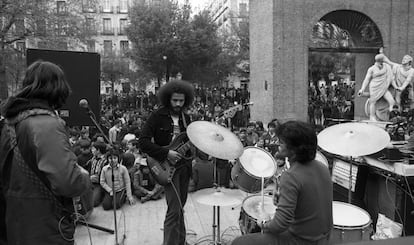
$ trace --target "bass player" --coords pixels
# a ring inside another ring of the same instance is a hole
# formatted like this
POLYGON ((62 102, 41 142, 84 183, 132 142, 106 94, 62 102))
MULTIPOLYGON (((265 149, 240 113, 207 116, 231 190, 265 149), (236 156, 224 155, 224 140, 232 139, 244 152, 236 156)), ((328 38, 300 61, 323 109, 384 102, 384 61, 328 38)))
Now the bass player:
POLYGON ((191 105, 194 99, 194 87, 189 83, 182 80, 173 80, 161 87, 158 93, 158 96, 161 107, 151 114, 143 127, 142 134, 139 140, 139 148, 150 157, 160 162, 167 162, 173 165, 176 169, 171 181, 165 187, 165 194, 168 208, 164 222, 164 245, 186 245, 186 232, 183 213, 183 208, 187 199, 189 180, 192 172, 191 165, 191 160, 186 160, 183 155, 166 147, 181 133, 186 131, 186 127, 190 122, 190 117, 184 113, 185 108, 191 105))

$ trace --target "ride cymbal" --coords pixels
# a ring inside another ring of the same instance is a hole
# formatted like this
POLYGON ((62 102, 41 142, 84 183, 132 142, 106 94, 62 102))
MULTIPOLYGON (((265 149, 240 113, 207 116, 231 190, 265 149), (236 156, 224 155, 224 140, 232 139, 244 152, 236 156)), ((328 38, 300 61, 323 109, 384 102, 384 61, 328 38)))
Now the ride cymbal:
POLYGON ((207 205, 212 206, 229 206, 238 205, 242 203, 243 197, 242 192, 241 194, 240 190, 235 189, 217 188, 207 188, 198 191, 194 193, 195 198, 197 202, 207 205))
POLYGON ((345 123, 334 125, 325 129, 318 134, 318 145, 324 150, 333 154, 344 156, 356 157, 368 155, 375 153, 385 148, 390 142, 390 136, 385 130, 380 128, 380 127, 364 123, 351 122, 353 123, 345 123))
POLYGON ((227 160, 231 160, 236 159, 243 153, 243 146, 240 140, 236 135, 226 128, 208 121, 196 121, 187 126, 187 134, 189 139, 197 148, 203 152, 216 158, 227 160))

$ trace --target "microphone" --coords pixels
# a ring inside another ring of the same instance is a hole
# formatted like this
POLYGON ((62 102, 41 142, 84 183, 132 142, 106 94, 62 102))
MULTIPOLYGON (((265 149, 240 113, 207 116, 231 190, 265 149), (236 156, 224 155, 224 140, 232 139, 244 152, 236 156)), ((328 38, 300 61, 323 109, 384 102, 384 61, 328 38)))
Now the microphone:
POLYGON ((82 108, 89 110, 90 110, 88 101, 85 99, 81 99, 79 102, 79 106, 82 108))
POLYGON ((89 116, 93 116, 91 117, 95 118, 95 116, 91 109, 90 110, 89 104, 87 100, 88 99, 81 99, 79 102, 79 107, 84 108, 89 115, 89 116))

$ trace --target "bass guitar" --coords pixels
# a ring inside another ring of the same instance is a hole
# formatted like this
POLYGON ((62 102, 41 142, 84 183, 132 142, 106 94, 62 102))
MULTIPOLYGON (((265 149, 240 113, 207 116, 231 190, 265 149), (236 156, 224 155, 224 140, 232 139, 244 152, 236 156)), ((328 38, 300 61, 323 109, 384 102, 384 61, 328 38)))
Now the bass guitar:
MULTIPOLYGON (((174 163, 167 159, 161 162, 153 158, 148 156, 147 159, 147 163, 151 173, 157 182, 161 185, 165 186, 171 183, 173 177, 176 170, 174 163)), ((175 137, 169 146, 164 147, 170 150, 174 150, 184 157, 181 158, 192 164, 191 163, 192 156, 186 157, 186 153, 193 147, 192 143, 189 141, 187 136, 185 132, 184 132, 175 137)), ((185 165, 185 164, 178 166, 181 167, 185 165)))

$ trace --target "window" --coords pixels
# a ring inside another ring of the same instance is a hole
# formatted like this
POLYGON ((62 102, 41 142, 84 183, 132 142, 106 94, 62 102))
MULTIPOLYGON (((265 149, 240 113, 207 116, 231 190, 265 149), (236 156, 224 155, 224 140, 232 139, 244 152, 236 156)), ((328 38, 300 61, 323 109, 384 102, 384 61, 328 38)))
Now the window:
POLYGON ((26 48, 26 43, 23 41, 19 41, 17 42, 16 43, 16 49, 19 51, 20 55, 24 55, 26 48))
POLYGON ((68 31, 69 26, 68 25, 67 23, 63 22, 59 23, 57 25, 57 34, 60 36, 66 36, 68 31))
POLYGON ((248 15, 247 4, 245 3, 240 3, 239 6, 239 13, 240 17, 247 17, 248 15))
POLYGON ((68 50, 68 43, 64 41, 59 41, 61 42, 58 42, 57 48, 60 50, 68 50))
POLYGON ((91 13, 95 13, 96 11, 96 6, 95 8, 94 4, 92 0, 83 0, 82 3, 82 8, 83 12, 91 13))
POLYGON ((96 31, 95 22, 94 18, 88 17, 85 22, 85 27, 86 31, 92 34, 94 34, 96 31))
POLYGON ((57 4, 57 14, 66 14, 67 12, 67 8, 66 1, 58 1, 56 2, 57 4))
POLYGON ((25 19, 17 19, 15 23, 15 31, 16 35, 20 35, 19 36, 23 35, 25 31, 24 20, 25 19))
POLYGON ((119 5, 120 3, 119 7, 120 13, 127 13, 128 11, 128 0, 120 0, 119 5))
POLYGON ((87 51, 90 52, 95 52, 95 40, 88 40, 87 43, 87 51))
POLYGON ((109 0, 104 0, 103 3, 103 12, 111 12, 112 10, 111 1, 109 0))
POLYGON ((123 40, 121 41, 120 42, 121 55, 123 56, 127 56, 126 55, 129 50, 129 42, 126 40, 123 40))
POLYGON ((103 34, 109 35, 113 34, 111 19, 109 18, 104 18, 103 21, 103 34))
POLYGON ((49 48, 48 47, 47 42, 45 41, 39 41, 38 44, 38 48, 43 49, 49 48))
POLYGON ((108 56, 112 54, 112 41, 110 40, 104 40, 104 56, 108 56))
POLYGON ((122 35, 126 35, 126 33, 125 29, 127 26, 127 19, 120 19, 120 27, 119 34, 122 35))
POLYGON ((45 36, 46 34, 46 23, 45 19, 38 19, 40 20, 36 20, 36 34, 39 36, 45 36))

